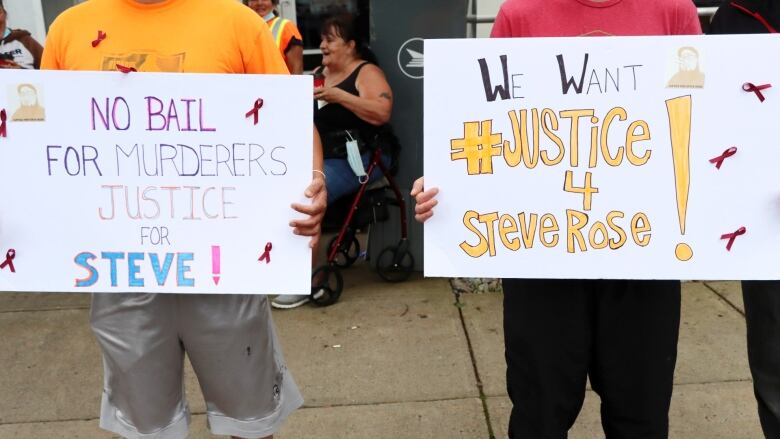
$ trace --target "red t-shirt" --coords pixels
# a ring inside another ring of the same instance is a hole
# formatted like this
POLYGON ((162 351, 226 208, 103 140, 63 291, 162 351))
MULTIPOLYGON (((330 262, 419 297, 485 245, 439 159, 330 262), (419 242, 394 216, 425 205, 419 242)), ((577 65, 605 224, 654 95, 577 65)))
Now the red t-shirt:
POLYGON ((502 5, 491 34, 493 38, 513 37, 619 36, 672 35, 694 35, 701 34, 701 28, 696 8, 692 0, 608 0, 600 2, 589 0, 507 0, 502 5))

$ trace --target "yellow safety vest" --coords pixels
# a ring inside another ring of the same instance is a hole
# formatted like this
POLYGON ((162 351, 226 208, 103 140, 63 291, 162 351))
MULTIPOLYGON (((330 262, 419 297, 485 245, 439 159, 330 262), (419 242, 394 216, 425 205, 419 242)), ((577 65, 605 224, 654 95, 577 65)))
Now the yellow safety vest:
POLYGON ((282 31, 289 21, 280 17, 276 17, 269 22, 270 29, 277 46, 277 47, 281 49, 282 31))

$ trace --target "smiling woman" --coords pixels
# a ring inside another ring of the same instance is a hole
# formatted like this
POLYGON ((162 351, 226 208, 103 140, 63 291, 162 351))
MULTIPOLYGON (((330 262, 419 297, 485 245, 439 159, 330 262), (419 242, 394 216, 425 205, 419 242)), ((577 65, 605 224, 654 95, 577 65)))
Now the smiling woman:
POLYGON ((279 0, 244 0, 244 4, 253 10, 265 20, 269 27, 276 43, 284 59, 291 74, 303 74, 303 43, 301 34, 295 24, 291 21, 279 16, 276 9, 279 5, 279 0))
MULTIPOLYGON (((313 96, 317 104, 314 121, 323 141, 324 167, 329 205, 356 192, 364 185, 374 182, 382 177, 382 170, 368 166, 375 150, 382 149, 382 163, 389 168, 393 167, 393 157, 397 155, 397 142, 389 126, 393 103, 393 93, 382 69, 378 66, 376 57, 367 45, 367 35, 358 29, 357 21, 350 15, 338 15, 325 21, 321 29, 322 65, 314 71, 318 80, 313 96)), ((308 296, 280 295, 271 304, 277 308, 288 309, 303 305, 309 300, 308 296)))

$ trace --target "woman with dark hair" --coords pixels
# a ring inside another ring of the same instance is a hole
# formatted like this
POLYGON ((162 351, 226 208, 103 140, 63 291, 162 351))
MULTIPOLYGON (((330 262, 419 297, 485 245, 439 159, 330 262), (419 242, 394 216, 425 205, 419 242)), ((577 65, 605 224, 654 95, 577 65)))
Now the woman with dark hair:
POLYGON ((280 0, 244 0, 245 4, 261 16, 265 20, 269 27, 276 43, 279 48, 291 74, 303 74, 303 43, 301 34, 296 25, 289 20, 280 17, 276 10, 280 0))
POLYGON ((17 29, 12 29, 7 26, 7 19, 8 15, 2 0, 0 0, 0 68, 7 68, 38 69, 40 65, 43 48, 31 35, 28 31, 17 29))
MULTIPOLYGON (((315 72, 316 80, 314 94, 317 105, 314 117, 315 124, 322 138, 325 159, 324 166, 329 205, 340 198, 358 191, 361 185, 370 183, 382 176, 380 169, 375 169, 369 177, 365 171, 372 154, 371 148, 385 133, 391 116, 393 100, 392 91, 383 72, 376 63, 376 58, 356 30, 355 21, 349 16, 337 16, 326 21, 322 27, 320 48, 323 56, 322 64, 315 72)), ((295 308, 308 302, 310 296, 281 295, 271 302, 275 308, 295 308)), ((385 150, 383 160, 386 165, 390 165, 392 151, 385 150)))

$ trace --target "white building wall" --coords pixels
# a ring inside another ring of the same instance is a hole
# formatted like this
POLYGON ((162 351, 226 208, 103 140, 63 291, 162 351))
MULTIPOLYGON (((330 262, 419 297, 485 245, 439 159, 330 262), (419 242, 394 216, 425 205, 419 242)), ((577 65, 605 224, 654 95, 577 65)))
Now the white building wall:
POLYGON ((45 39, 46 31, 41 0, 4 0, 4 5, 8 13, 8 26, 12 28, 16 28, 28 30, 36 40, 43 44, 45 39))

